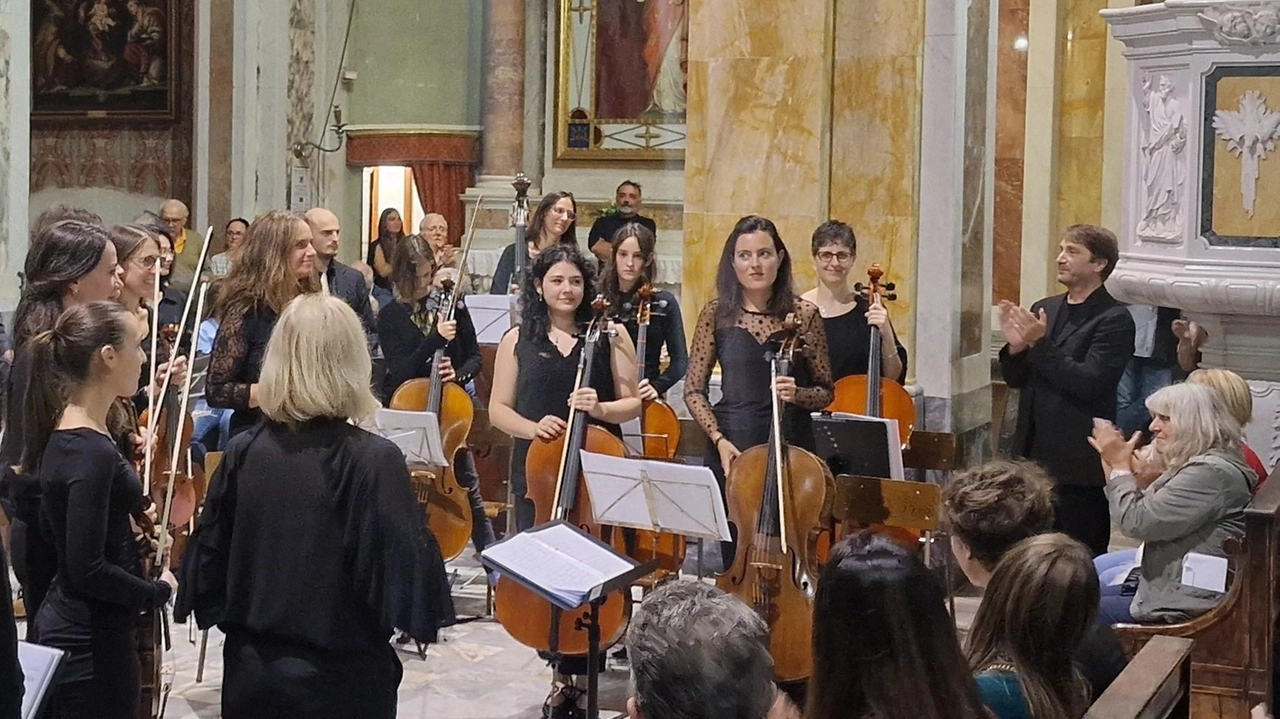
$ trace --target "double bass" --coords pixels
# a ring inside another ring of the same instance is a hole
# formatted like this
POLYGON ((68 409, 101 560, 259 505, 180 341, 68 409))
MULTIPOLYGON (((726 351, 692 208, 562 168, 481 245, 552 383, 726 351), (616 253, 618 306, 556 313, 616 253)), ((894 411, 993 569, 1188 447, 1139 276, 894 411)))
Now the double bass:
MULTIPOLYGON (((867 374, 843 377, 835 383, 834 400, 825 410, 832 412, 859 413, 869 416, 896 420, 902 445, 908 446, 915 420, 915 408, 912 398, 902 385, 892 379, 882 376, 881 333, 878 327, 871 325, 867 374)), ((872 264, 868 270, 868 285, 856 284, 855 291, 871 305, 879 301, 896 301, 895 283, 881 283, 884 273, 879 264, 872 264)))
POLYGON ((777 377, 787 375, 799 342, 796 318, 789 314, 784 325, 787 334, 769 358, 772 387, 770 436, 767 443, 749 448, 734 461, 726 478, 729 520, 737 527, 737 550, 729 569, 717 579, 717 587, 750 605, 769 627, 771 653, 778 682, 799 681, 809 676, 812 668, 812 609, 821 565, 819 542, 830 529, 834 480, 828 466, 812 452, 786 444, 782 428, 783 406, 776 389, 777 377))
MULTIPOLYGON (((455 382, 444 382, 440 371, 447 348, 443 347, 435 351, 429 378, 410 379, 397 388, 388 405, 395 410, 432 412, 438 418, 444 455, 451 462, 466 446, 475 415, 475 406, 469 393, 455 382)), ((468 491, 459 484, 452 466, 442 467, 413 468, 410 474, 420 504, 426 512, 426 519, 446 561, 456 558, 463 552, 473 532, 474 523, 468 491)), ((441 321, 452 321, 461 298, 461 289, 453 279, 443 279, 438 308, 441 321)), ((478 201, 472 216, 470 229, 458 260, 457 278, 465 277, 465 266, 475 228, 476 215, 482 203, 478 201)))
MULTIPOLYGON (((675 412, 662 398, 644 402, 639 420, 644 458, 674 459, 681 437, 681 424, 675 412)), ((677 572, 683 564, 687 548, 687 541, 683 535, 642 530, 625 530, 623 551, 641 563, 656 562, 658 572, 677 572)), ((647 284, 638 289, 636 311, 637 331, 636 348, 638 381, 644 381, 646 373, 647 334, 651 319, 651 311, 655 290, 647 284)))
MULTIPOLYGON (((612 532, 594 522, 585 481, 580 470, 580 450, 620 457, 626 456, 626 446, 620 439, 599 426, 586 424, 587 414, 570 407, 565 433, 552 442, 536 438, 530 447, 526 461, 527 496, 535 505, 535 525, 563 519, 608 544, 612 532)), ((506 576, 501 576, 494 590, 494 615, 510 635, 521 644, 542 651, 552 651, 563 656, 583 656, 589 652, 588 633, 591 611, 588 603, 567 612, 558 612, 550 602, 506 576), (552 631, 556 636, 554 647, 551 641, 552 631)), ((626 592, 618 591, 606 596, 600 606, 598 621, 601 647, 606 648, 621 639, 630 618, 630 597, 626 592)), ((585 332, 574 384, 575 390, 590 386, 595 346, 608 334, 604 300, 598 297, 592 304, 595 314, 585 332)))

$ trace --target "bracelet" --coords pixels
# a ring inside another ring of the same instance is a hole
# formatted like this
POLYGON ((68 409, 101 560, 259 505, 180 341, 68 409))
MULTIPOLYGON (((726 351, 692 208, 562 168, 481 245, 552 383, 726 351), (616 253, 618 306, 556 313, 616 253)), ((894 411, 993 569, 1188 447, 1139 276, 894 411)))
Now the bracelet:
POLYGON ((717 432, 716 436, 712 440, 714 448, 718 449, 718 446, 721 441, 725 440, 725 435, 721 432, 717 432))

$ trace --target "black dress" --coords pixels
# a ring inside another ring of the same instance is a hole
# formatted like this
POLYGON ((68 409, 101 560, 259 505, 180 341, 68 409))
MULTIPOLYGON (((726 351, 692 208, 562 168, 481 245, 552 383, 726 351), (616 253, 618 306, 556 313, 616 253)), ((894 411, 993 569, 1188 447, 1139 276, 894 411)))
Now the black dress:
POLYGON ((17 632, 13 612, 12 602, 7 600, 11 597, 6 553, 0 550, 0 719, 19 719, 24 690, 22 671, 17 659, 17 632))
MULTIPOLYGON (((650 304, 650 322, 647 332, 645 358, 645 377, 660 396, 665 394, 673 385, 684 377, 688 367, 688 353, 680 305, 672 293, 658 290, 650 304), (662 347, 666 345, 670 362, 664 371, 660 366, 662 347)), ((634 344, 637 340, 639 329, 636 314, 636 301, 634 291, 619 298, 619 320, 626 329, 634 344)))
POLYGON ((293 427, 268 420, 232 440, 212 481, 201 517, 184 559, 175 618, 184 622, 193 612, 202 629, 216 623, 226 634, 222 707, 224 719, 394 717, 401 665, 389 643, 394 627, 423 643, 436 641, 438 629, 456 621, 443 561, 414 496, 403 454, 394 444, 338 419, 316 419, 293 427))
POLYGON ((260 410, 250 407, 250 386, 258 382, 267 345, 278 317, 269 307, 262 306, 246 311, 237 309, 230 311, 220 324, 214 343, 206 378, 206 401, 210 407, 233 409, 229 435, 234 436, 255 424, 261 417, 260 410))
MULTIPOLYGON (((518 370, 517 388, 514 411, 526 419, 536 422, 549 415, 568 419, 568 398, 573 393, 577 367, 585 339, 580 336, 572 351, 566 356, 545 336, 534 338, 520 337, 515 347, 518 370)), ((516 524, 519 531, 531 528, 535 520, 534 504, 524 496, 527 490, 525 463, 532 440, 514 439, 510 473, 511 488, 516 502, 516 524)), ((593 356, 590 386, 596 390, 600 403, 616 400, 611 363, 611 346, 607 339, 602 338, 593 356)), ((588 422, 598 425, 621 437, 621 427, 588 417, 588 422)))
POLYGON ((143 503, 142 485, 112 439, 88 428, 56 431, 51 437, 38 471, 41 484, 41 517, 44 533, 57 549, 57 570, 52 586, 38 612, 36 642, 67 651, 52 697, 52 718, 80 717, 132 719, 137 715, 140 685, 136 630, 139 611, 163 605, 171 593, 168 584, 143 578, 138 547, 130 522, 130 514, 143 503))
POLYGON ((460 385, 464 385, 481 372, 482 361, 475 328, 467 309, 461 304, 456 308, 454 317, 457 322, 457 335, 453 341, 446 343, 442 336, 433 331, 428 334, 415 321, 410 306, 398 301, 381 309, 378 318, 378 333, 386 365, 386 378, 383 387, 386 397, 390 398, 396 389, 407 380, 430 376, 435 351, 447 345, 446 354, 450 359, 460 385))
MULTIPOLYGON (((831 317, 824 317, 823 322, 828 342, 833 382, 847 376, 866 375, 870 349, 870 326, 866 319, 868 305, 865 299, 859 298, 851 310, 843 314, 831 317)), ((897 339, 895 334, 896 351, 902 364, 902 370, 899 376, 892 378, 900 384, 905 382, 907 371, 907 351, 897 339)))

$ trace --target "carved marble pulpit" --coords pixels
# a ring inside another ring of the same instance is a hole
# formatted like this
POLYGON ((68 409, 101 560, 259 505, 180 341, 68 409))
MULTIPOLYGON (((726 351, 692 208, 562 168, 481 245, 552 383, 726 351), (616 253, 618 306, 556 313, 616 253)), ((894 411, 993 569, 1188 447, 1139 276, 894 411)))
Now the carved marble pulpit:
POLYGON ((1128 8, 1101 11, 1115 38, 1124 44, 1130 75, 1122 226, 1115 229, 1121 239, 1121 261, 1107 285, 1114 295, 1127 302, 1180 308, 1209 331, 1202 365, 1231 368, 1249 379, 1254 393, 1255 417, 1249 431, 1249 442, 1271 467, 1280 462, 1280 0, 1170 0, 1128 8))

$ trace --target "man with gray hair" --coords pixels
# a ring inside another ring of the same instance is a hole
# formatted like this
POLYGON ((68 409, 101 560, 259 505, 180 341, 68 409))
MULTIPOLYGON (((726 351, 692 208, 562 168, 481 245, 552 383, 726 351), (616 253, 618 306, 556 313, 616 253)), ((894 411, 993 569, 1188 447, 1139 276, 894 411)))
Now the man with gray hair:
POLYGON ((766 719, 776 698, 768 630, 762 619, 749 606, 709 584, 692 580, 673 581, 654 590, 634 613, 625 640, 631 667, 632 693, 627 708, 630 719, 766 719))

